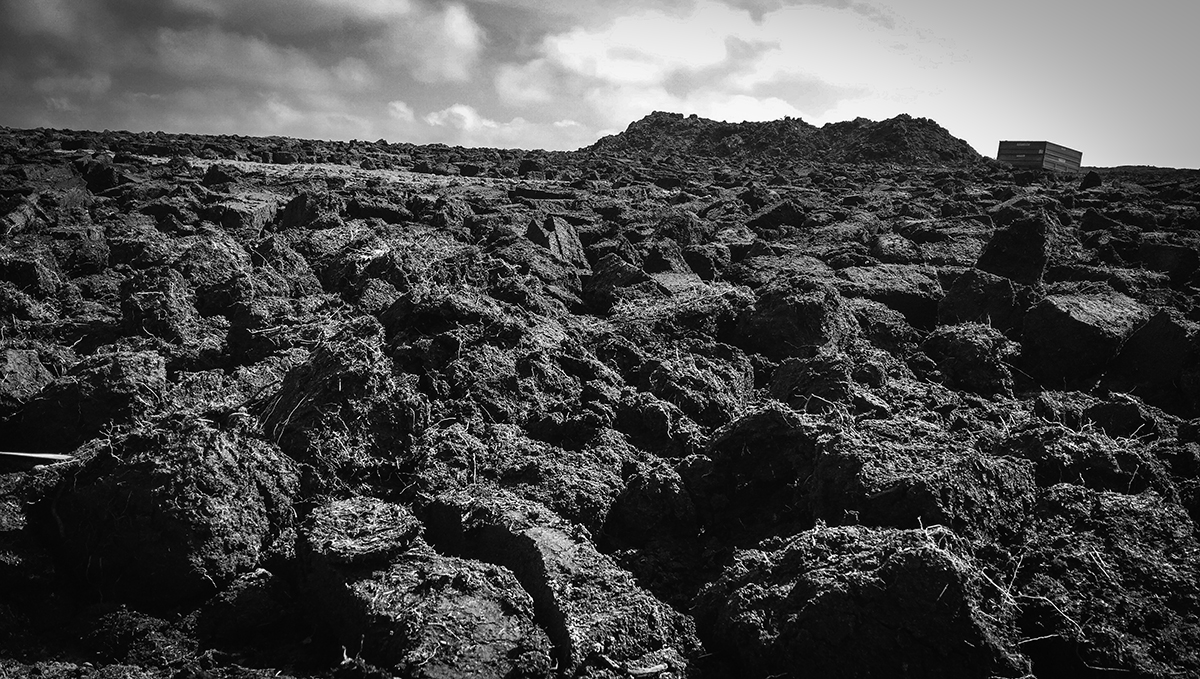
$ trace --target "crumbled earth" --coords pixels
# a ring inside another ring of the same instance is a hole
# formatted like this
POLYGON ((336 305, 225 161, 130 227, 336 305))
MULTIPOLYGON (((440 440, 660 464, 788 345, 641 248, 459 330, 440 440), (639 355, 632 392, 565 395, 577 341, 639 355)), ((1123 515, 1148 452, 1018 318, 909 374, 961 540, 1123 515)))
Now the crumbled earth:
POLYGON ((0 452, 66 456, 33 469, 9 455, 0 475, 0 677, 185 679, 451 677, 465 676, 638 678, 1200 676, 1200 171, 1095 167, 1085 175, 1014 169, 983 158, 932 121, 904 116, 815 127, 798 120, 734 124, 658 112, 574 153, 355 142, 0 128, 0 452))

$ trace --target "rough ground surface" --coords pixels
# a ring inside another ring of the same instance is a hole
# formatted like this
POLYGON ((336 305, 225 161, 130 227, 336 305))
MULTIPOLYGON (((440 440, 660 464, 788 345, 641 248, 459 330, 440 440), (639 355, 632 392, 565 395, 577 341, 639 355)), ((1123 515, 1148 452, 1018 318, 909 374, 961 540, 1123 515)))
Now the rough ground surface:
POLYGON ((982 158, 931 121, 908 117, 813 127, 797 120, 735 125, 659 112, 582 151, 566 153, 179 135, 0 130, 0 451, 69 454, 70 461, 0 477, 0 677, 230 679, 261 677, 921 677, 1200 676, 1200 172, 1116 167, 1084 177, 1014 170, 982 158))

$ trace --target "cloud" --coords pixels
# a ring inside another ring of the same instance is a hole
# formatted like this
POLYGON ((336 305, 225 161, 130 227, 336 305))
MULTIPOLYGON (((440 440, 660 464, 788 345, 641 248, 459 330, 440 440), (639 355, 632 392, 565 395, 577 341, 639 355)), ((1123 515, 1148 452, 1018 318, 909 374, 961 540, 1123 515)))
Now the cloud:
POLYGON ((430 40, 421 49, 417 66, 414 73, 418 80, 433 82, 444 80, 466 81, 469 77, 471 68, 477 59, 483 40, 483 32, 463 6, 455 4, 447 6, 440 14, 427 19, 427 25, 431 29, 430 40))
POLYGON ((87 75, 43 77, 34 81, 32 89, 44 96, 45 106, 54 112, 75 114, 81 110, 80 97, 90 102, 109 91, 111 84, 111 77, 105 73, 87 75))
POLYGON ((742 91, 748 87, 742 84, 742 80, 755 74, 758 64, 769 54, 779 49, 779 42, 749 41, 732 35, 725 38, 726 58, 720 62, 712 65, 688 69, 676 69, 662 82, 670 93, 682 96, 697 90, 716 86, 729 91, 742 91))
POLYGON ((127 0, 0 0, 0 76, 9 86, 0 100, 0 122, 14 125, 268 133, 329 134, 361 136, 376 129, 389 132, 399 122, 386 105, 394 100, 424 104, 450 87, 471 82, 487 37, 464 3, 435 0, 127 0))
POLYGON ((546 58, 536 58, 524 64, 501 64, 494 78, 494 86, 501 100, 515 106, 522 106, 547 104, 557 100, 563 91, 563 85, 560 81, 559 70, 546 58))
MULTIPOLYGON (((61 124, 135 127, 220 120, 239 133, 276 125, 284 129, 328 130, 370 127, 389 134, 453 133, 460 138, 490 130, 536 130, 537 140, 559 148, 571 147, 587 133, 625 125, 656 107, 730 117, 808 110, 795 96, 818 93, 819 78, 808 88, 773 92, 764 83, 781 81, 762 67, 779 47, 763 37, 769 28, 755 23, 743 0, 617 0, 549 5, 533 0, 93 0, 84 4, 57 0, 0 0, 9 13, 0 19, 0 69, 21 81, 6 107, 26 120, 60 117, 61 124), (40 41, 30 31, 73 30, 86 27, 75 39, 40 41), (4 48, 6 32, 18 37, 4 48), (475 119, 454 104, 468 105, 475 119), (554 126, 565 119, 577 125, 554 126), (167 106, 181 107, 171 116, 167 106)), ((760 0, 759 12, 783 4, 760 0)))
POLYGON ((393 119, 410 123, 415 121, 415 114, 412 108, 403 101, 398 100, 394 100, 387 103, 387 114, 393 119))
MULTIPOLYGON (((746 93, 759 97, 770 97, 789 102, 800 102, 809 122, 820 120, 830 120, 829 113, 846 102, 859 100, 869 95, 871 91, 867 86, 835 85, 810 75, 800 74, 779 73, 767 79, 751 81, 745 88, 746 93)), ((850 119, 859 116, 851 114, 850 119)))
POLYGON ((184 131, 205 134, 242 134, 256 136, 278 135, 323 139, 378 138, 380 127, 374 120, 347 109, 337 96, 296 99, 287 95, 262 93, 248 96, 240 87, 182 88, 166 93, 125 93, 107 102, 107 115, 114 119, 136 119, 140 124, 113 126, 126 129, 184 131))
POLYGON ((642 84, 661 82, 674 71, 682 69, 696 70, 719 64, 728 58, 727 37, 749 30, 750 20, 745 14, 715 3, 704 3, 697 6, 684 23, 677 17, 660 10, 652 10, 618 18, 602 30, 575 29, 562 34, 547 37, 542 48, 549 58, 566 69, 583 76, 594 77, 608 82, 642 84))
POLYGON ((338 63, 332 72, 335 78, 350 89, 359 90, 377 84, 377 78, 372 68, 362 58, 348 57, 338 63))
POLYGON ((404 69, 416 80, 423 83, 464 82, 470 79, 483 47, 485 38, 484 32, 464 5, 450 4, 439 9, 423 8, 406 16, 404 21, 395 21, 388 24, 381 34, 367 43, 370 54, 384 66, 404 69))
POLYGON ((582 147, 596 141, 591 131, 575 121, 565 119, 547 123, 534 123, 518 116, 505 123, 484 117, 473 106, 457 103, 444 109, 430 113, 422 117, 427 129, 417 129, 412 131, 418 138, 431 137, 446 143, 464 146, 571 149, 582 147))
MULTIPOLYGON (((412 11, 413 3, 408 0, 308 0, 309 5, 364 18, 375 19, 387 19, 405 15, 412 11)), ((295 6, 295 0, 288 0, 285 4, 295 6)))
MULTIPOLYGON (((493 83, 498 99, 523 115, 568 117, 595 131, 619 129, 654 110, 680 111, 728 121, 776 119, 785 116, 808 118, 829 111, 847 98, 863 96, 868 88, 859 82, 832 82, 824 75, 829 68, 823 59, 798 59, 785 47, 796 33, 826 44, 838 38, 818 36, 821 26, 813 19, 836 12, 828 7, 807 5, 790 14, 782 3, 758 3, 763 11, 779 6, 765 21, 757 22, 746 8, 709 0, 667 5, 655 4, 591 27, 578 26, 545 36, 530 58, 520 63, 505 63, 497 68, 493 83)), ((856 12, 842 12, 844 23, 870 23, 856 12)), ((832 68, 833 77, 841 77, 841 70, 832 68)))
POLYGON ((319 67, 310 56, 298 49, 276 45, 257 37, 225 32, 210 28, 184 31, 163 28, 158 31, 151 48, 155 60, 154 65, 161 75, 178 82, 201 83, 239 83, 251 85, 262 89, 327 91, 332 85, 333 73, 319 67))
POLYGON ((76 34, 79 25, 75 9, 65 0, 3 0, 0 4, 0 9, 7 18, 7 22, 22 34, 46 34, 62 38, 68 38, 76 34))
MULTIPOLYGON (((758 26, 755 36, 760 40, 776 45, 777 49, 763 52, 751 67, 733 76, 731 84, 758 90, 773 83, 804 81, 810 92, 820 95, 830 94, 844 100, 846 92, 868 90, 878 93, 896 90, 905 87, 927 87, 933 81, 927 68, 946 58, 936 46, 919 42, 910 34, 887 28, 855 12, 812 3, 794 5, 777 10, 758 26)), ((805 94, 792 88, 792 96, 805 94)))
POLYGON ((64 76, 39 78, 33 83, 34 89, 43 94, 60 94, 81 95, 93 98, 103 94, 108 91, 112 83, 111 77, 106 73, 99 73, 88 75, 64 76))
MULTIPOLYGON (((163 19, 173 23, 187 23, 190 18, 202 18, 223 28, 257 33, 272 38, 313 34, 342 32, 349 28, 387 25, 407 18, 422 7, 418 0, 256 0, 249 2, 242 0, 161 0, 163 19)), ((113 5, 122 0, 92 0, 113 5)))
MULTIPOLYGON (((462 104, 456 104, 445 109, 425 115, 423 119, 427 124, 435 126, 447 126, 460 131, 475 132, 484 129, 498 129, 500 125, 494 121, 481 117, 473 107, 462 104)), ((518 124, 523 121, 515 119, 518 124)))
POLYGON ((772 96, 755 96, 744 94, 706 93, 684 101, 688 104, 688 109, 704 117, 733 122, 776 120, 787 116, 802 117, 804 112, 785 100, 772 96))
POLYGON ((766 15, 788 7, 792 7, 800 5, 810 5, 843 10, 850 10, 881 26, 888 28, 895 28, 896 24, 894 16, 888 11, 874 4, 852 0, 725 0, 730 6, 747 10, 756 22, 762 22, 766 15))

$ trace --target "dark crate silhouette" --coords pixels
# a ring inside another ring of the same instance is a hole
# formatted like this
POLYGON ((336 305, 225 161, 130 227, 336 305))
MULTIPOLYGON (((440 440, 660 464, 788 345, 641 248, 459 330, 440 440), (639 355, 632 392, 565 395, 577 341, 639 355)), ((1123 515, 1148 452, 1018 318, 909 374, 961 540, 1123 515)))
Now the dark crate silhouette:
POLYGON ((1065 171, 1077 171, 1081 169, 1082 152, 1061 145, 1046 141, 1000 141, 996 160, 1013 166, 1065 171))

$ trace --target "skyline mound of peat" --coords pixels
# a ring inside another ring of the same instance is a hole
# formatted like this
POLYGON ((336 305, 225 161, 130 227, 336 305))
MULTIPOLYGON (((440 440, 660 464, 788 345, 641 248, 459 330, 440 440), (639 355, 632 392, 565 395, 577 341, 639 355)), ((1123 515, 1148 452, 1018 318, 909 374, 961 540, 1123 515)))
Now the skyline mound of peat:
POLYGON ((660 155, 680 154, 697 157, 749 160, 763 158, 833 162, 890 162, 902 164, 937 164, 970 165, 984 158, 966 142, 954 136, 935 121, 903 114, 878 122, 863 118, 816 127, 800 119, 787 117, 774 121, 732 123, 677 113, 657 111, 633 123, 623 132, 605 137, 582 151, 660 155))

